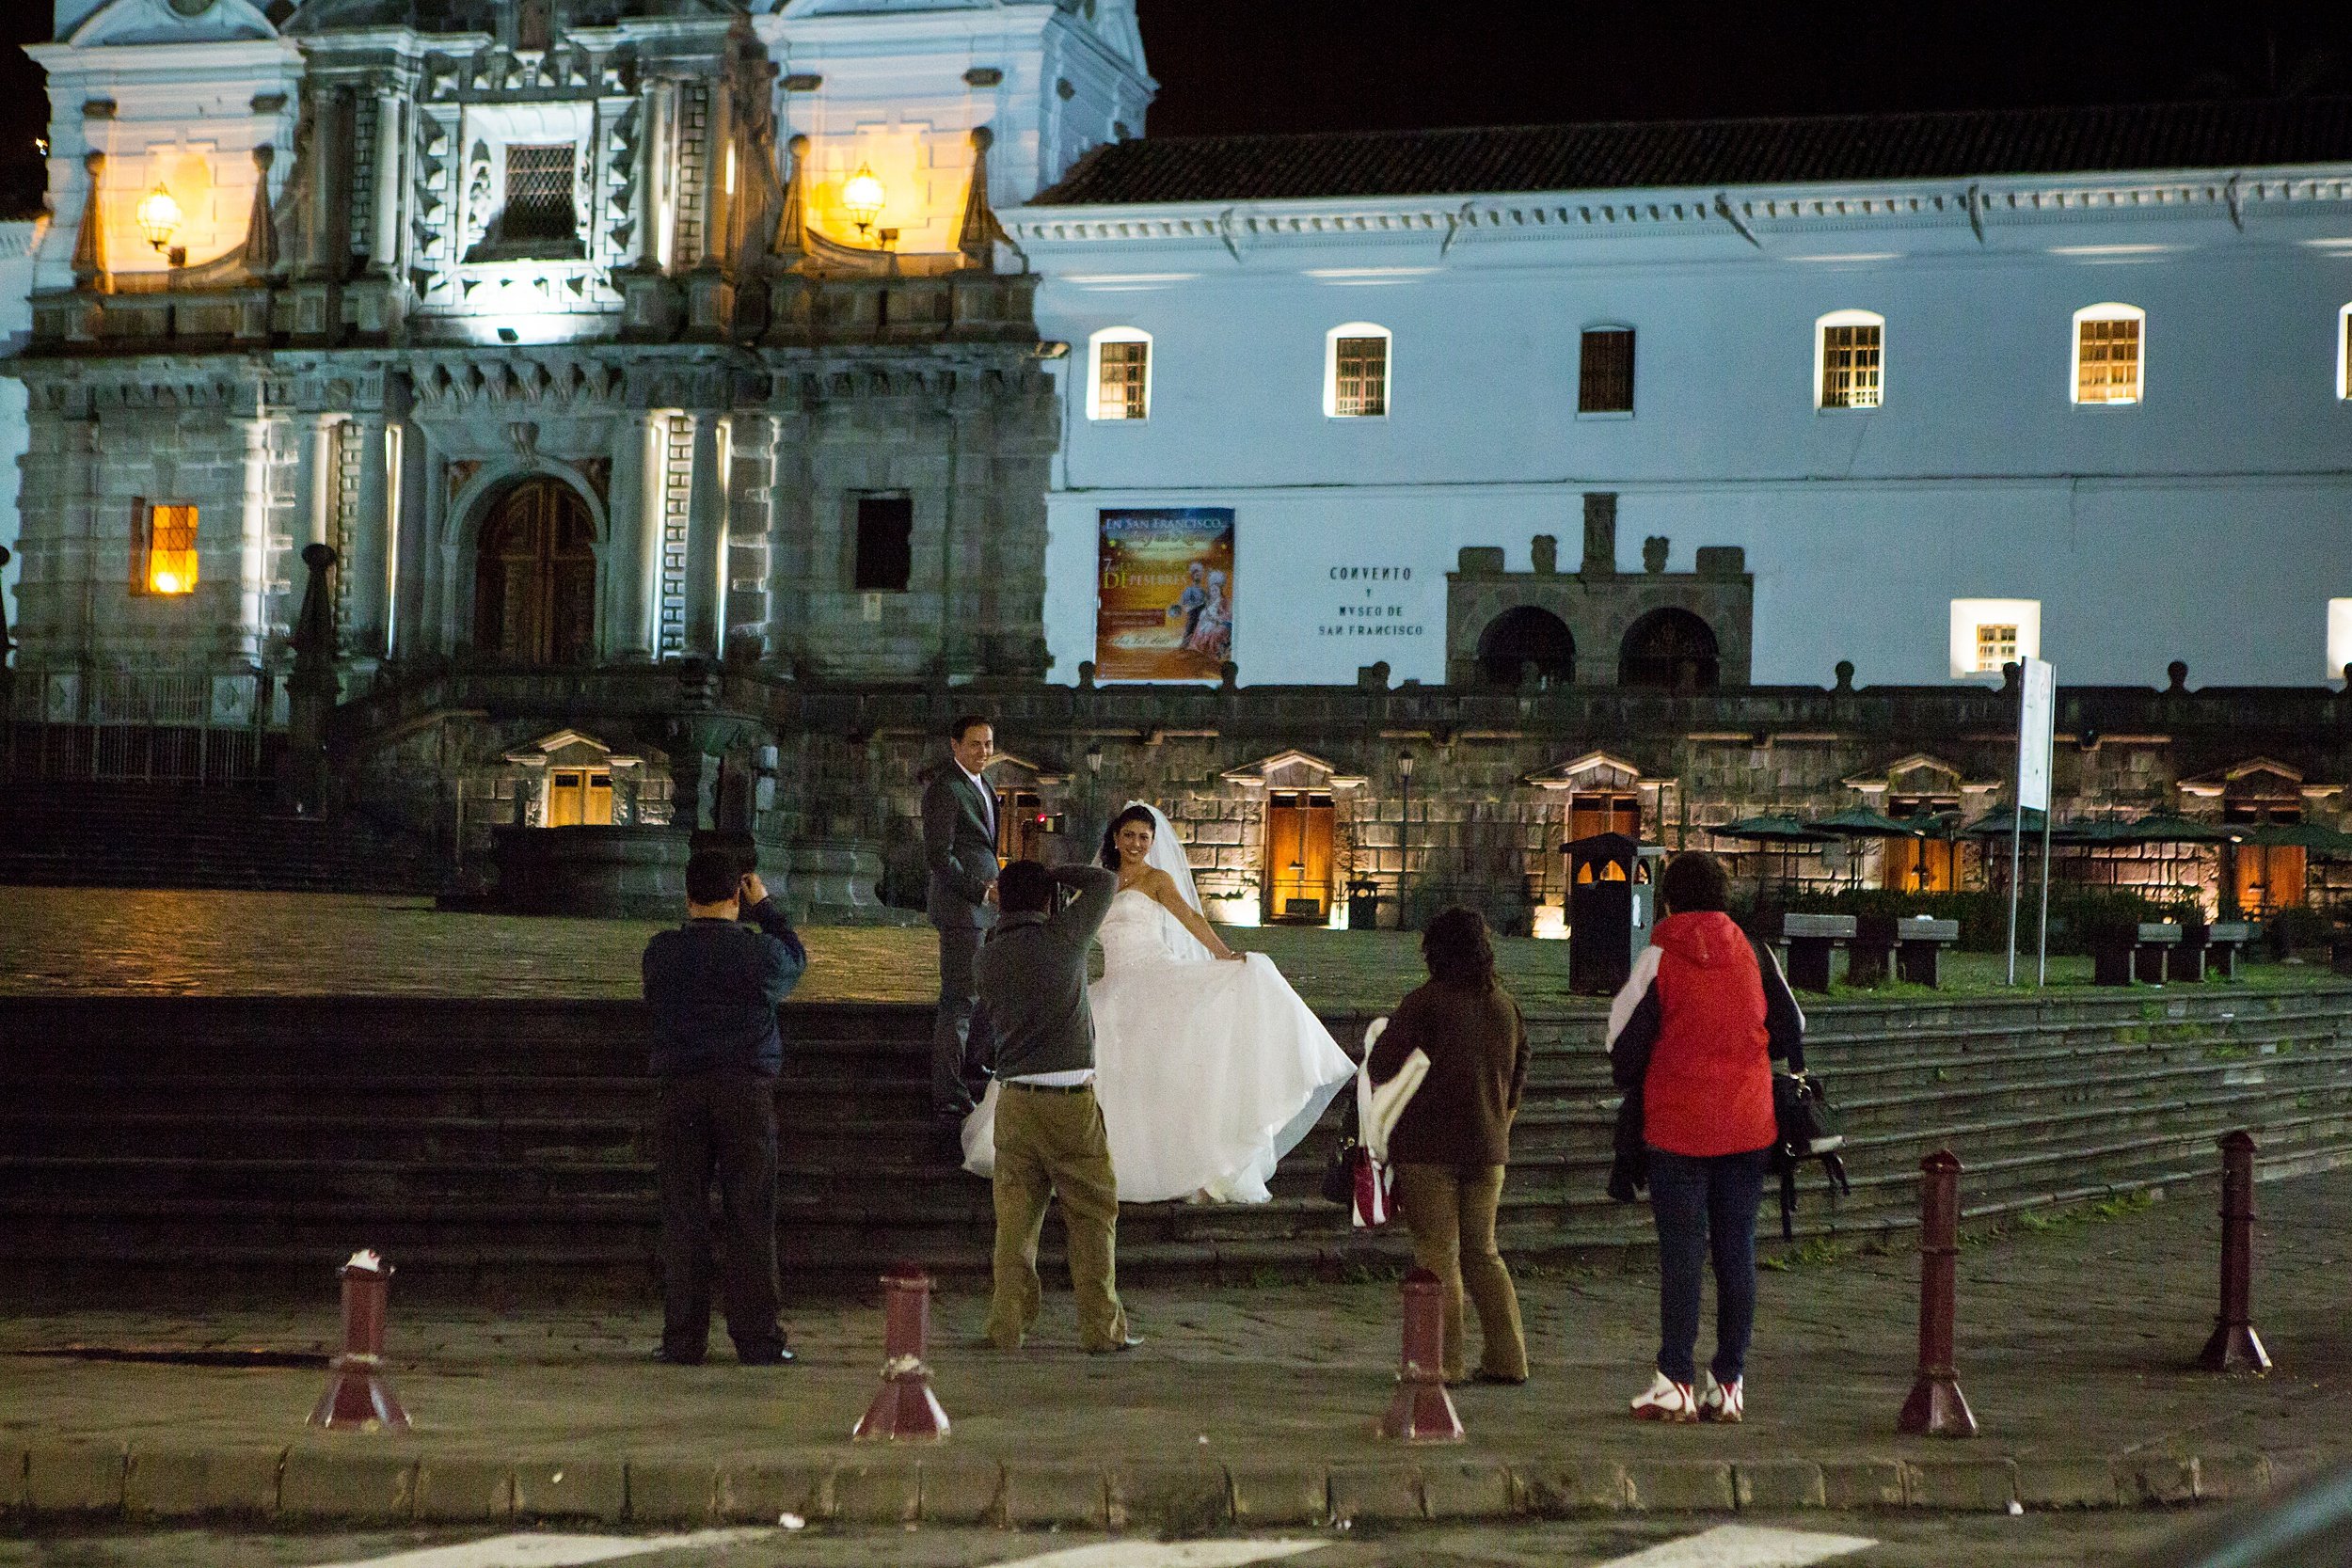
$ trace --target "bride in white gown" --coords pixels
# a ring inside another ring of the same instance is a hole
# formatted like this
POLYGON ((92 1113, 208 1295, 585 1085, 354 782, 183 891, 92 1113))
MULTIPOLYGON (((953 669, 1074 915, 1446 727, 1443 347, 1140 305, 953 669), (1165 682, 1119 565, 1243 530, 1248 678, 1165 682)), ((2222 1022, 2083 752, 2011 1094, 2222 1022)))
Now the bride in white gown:
MULTIPOLYGON (((1121 1202, 1198 1197, 1240 1202, 1265 1202, 1275 1164, 1306 1135, 1356 1069, 1267 957, 1232 954, 1202 916, 1182 845, 1155 808, 1131 801, 1105 835, 1104 863, 1120 873, 1120 887, 1100 932, 1105 971, 1088 991, 1096 1037, 1096 1082, 1121 1202)), ((984 1177, 993 1170, 994 1084, 962 1129, 967 1169, 984 1177)))

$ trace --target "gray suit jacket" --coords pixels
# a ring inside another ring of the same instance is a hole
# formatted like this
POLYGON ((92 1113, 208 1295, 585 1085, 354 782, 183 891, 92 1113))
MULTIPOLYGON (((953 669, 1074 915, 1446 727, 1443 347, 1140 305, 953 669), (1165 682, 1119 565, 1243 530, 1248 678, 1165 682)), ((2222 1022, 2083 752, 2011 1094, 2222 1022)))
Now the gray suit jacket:
POLYGON ((980 927, 990 924, 992 912, 985 904, 988 887, 996 879, 999 865, 985 807, 961 768, 950 758, 932 777, 923 795, 924 847, 929 874, 926 910, 932 923, 943 927, 980 927))
POLYGON ((1100 866, 1074 865, 1053 868, 1054 879, 1078 895, 1052 915, 1031 912, 1007 915, 976 961, 976 979, 982 1005, 987 1010, 995 1044, 991 1069, 998 1078, 1089 1069, 1095 1065, 1093 1030, 1087 988, 1088 946, 1105 918, 1118 886, 1117 875, 1100 866))

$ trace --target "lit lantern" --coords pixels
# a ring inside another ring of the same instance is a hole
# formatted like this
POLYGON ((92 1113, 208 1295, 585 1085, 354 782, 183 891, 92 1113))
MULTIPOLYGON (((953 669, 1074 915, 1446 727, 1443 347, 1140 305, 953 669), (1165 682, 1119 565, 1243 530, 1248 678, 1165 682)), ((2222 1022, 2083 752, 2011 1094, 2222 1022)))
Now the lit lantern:
POLYGON ((161 253, 168 246, 183 219, 182 208, 161 182, 136 204, 135 217, 138 227, 152 247, 161 253))
POLYGON ((859 169, 845 184, 843 190, 843 204, 861 234, 870 230, 885 203, 887 191, 867 164, 861 163, 859 169))

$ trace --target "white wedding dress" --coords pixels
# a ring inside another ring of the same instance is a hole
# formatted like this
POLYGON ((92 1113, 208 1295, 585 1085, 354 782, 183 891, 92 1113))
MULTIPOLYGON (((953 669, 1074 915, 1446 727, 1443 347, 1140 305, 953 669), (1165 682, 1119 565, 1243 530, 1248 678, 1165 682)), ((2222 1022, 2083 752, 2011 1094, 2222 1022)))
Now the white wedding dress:
MULTIPOLYGON (((1239 962, 1214 958, 1167 910, 1138 888, 1118 893, 1100 932, 1105 973, 1088 991, 1096 1037, 1096 1083, 1121 1202, 1182 1199, 1204 1191, 1221 1201, 1264 1202, 1276 1163, 1304 1139, 1356 1068, 1267 957, 1251 952, 1239 962)), ((993 1121, 998 1088, 993 1083, 962 1131, 967 1170, 983 1177, 993 1172, 993 1121)), ((1152 863, 1184 863, 1165 818, 1157 819, 1152 863)), ((1177 888, 1192 896, 1188 869, 1177 888)))

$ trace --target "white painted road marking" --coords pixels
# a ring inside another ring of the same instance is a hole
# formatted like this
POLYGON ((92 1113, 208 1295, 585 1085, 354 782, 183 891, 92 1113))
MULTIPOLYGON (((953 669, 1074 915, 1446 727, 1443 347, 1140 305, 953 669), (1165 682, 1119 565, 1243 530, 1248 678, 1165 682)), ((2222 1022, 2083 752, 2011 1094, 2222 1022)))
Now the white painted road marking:
POLYGON ((1165 1542, 1125 1541, 1078 1547, 997 1564, 993 1568, 1240 1568, 1244 1565, 1294 1557, 1321 1549, 1329 1543, 1297 1540, 1165 1542))
POLYGON ((1729 1525, 1610 1561, 1600 1568, 1800 1568, 1867 1549, 1878 1544, 1871 1539, 1729 1525))
POLYGON ((633 1538, 533 1533, 508 1534, 456 1545, 413 1550, 368 1560, 324 1565, 320 1568, 569 1568, 670 1550, 724 1546, 760 1539, 776 1533, 768 1528, 728 1528, 673 1535, 633 1538))

